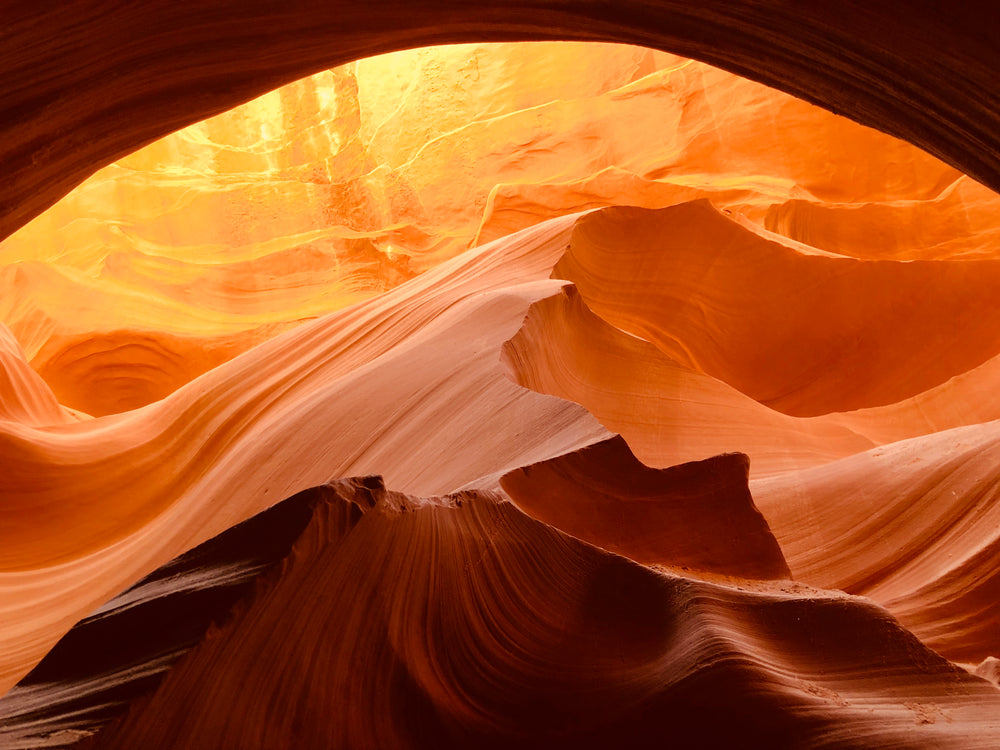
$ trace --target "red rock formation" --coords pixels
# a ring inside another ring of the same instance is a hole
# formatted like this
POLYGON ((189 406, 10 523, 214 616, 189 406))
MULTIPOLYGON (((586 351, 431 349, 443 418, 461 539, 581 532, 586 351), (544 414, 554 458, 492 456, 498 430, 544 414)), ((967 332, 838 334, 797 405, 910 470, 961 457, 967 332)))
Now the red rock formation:
POLYGON ((213 627, 221 627, 241 603, 251 600, 264 575, 280 576, 281 566, 312 517, 318 497, 308 491, 280 503, 174 559, 123 592, 77 623, 18 685, 0 699, 0 746, 6 748, 67 746, 97 730, 124 711, 130 702, 153 691, 173 664, 206 636, 213 627))
MULTIPOLYGON (((95 747, 540 746, 997 747, 996 667, 1000 549, 993 456, 1000 413, 996 225, 1000 171, 997 17, 935 2, 818 5, 532 0, 519 4, 286 2, 276 6, 155 2, 109 10, 74 0, 5 9, 0 48, 0 234, 7 236, 90 174, 158 136, 331 64, 427 42, 549 38, 632 41, 718 63, 906 138, 948 161, 718 71, 655 51, 601 48, 598 76, 578 75, 571 49, 506 65, 503 52, 417 52, 330 71, 254 104, 264 113, 248 135, 209 124, 109 167, 58 211, 0 246, 0 484, 0 692, 28 673, 75 623, 156 595, 131 585, 185 551, 305 490, 315 511, 289 555, 172 670, 156 691, 90 743, 95 747), (132 221, 110 216, 128 186, 138 208, 132 221), (462 71, 459 84, 435 84, 440 60, 462 71), (552 77, 526 94, 516 84, 546 69, 552 77), (166 165, 170 151, 184 152, 199 169, 166 165), (506 83, 489 99, 470 80, 506 83), (272 114, 291 135, 271 138, 272 114)), ((65 722, 76 699, 92 701, 166 667, 156 636, 127 666, 109 664, 10 693, 23 723, 9 742, 65 744, 90 728, 65 722)), ((213 579, 196 564, 184 580, 213 579)))
POLYGON ((546 223, 448 262, 385 295, 292 330, 215 369, 165 399, 140 410, 63 427, 0 422, 0 447, 7 470, 0 475, 0 588, 7 613, 0 625, 0 637, 9 645, 0 673, 8 687, 24 674, 69 626, 122 588, 194 544, 327 477, 379 471, 404 490, 418 494, 449 492, 474 482, 491 488, 503 472, 584 446, 610 435, 580 406, 519 387, 508 378, 498 355, 503 342, 514 334, 532 303, 559 290, 564 283, 547 279, 566 242, 573 217, 546 223), (54 581, 36 573, 55 564, 65 571, 54 581))
POLYGON ((675 361, 726 382, 770 408, 795 416, 810 416, 895 403, 925 391, 980 365, 1000 352, 995 330, 1000 322, 1000 308, 993 304, 1000 284, 1000 265, 997 261, 867 262, 825 254, 727 217, 703 200, 652 213, 626 208, 604 211, 583 219, 576 228, 569 252, 556 267, 555 276, 573 281, 590 308, 614 326, 650 341, 675 361))
POLYGON ((0 324, 0 419, 34 426, 63 423, 73 421, 67 411, 63 409, 46 383, 28 364, 18 342, 6 327, 0 324))
POLYGON ((624 436, 635 455, 649 466, 664 467, 743 449, 752 455, 751 472, 755 477, 824 463, 872 448, 875 442, 852 429, 853 421, 826 418, 798 419, 773 411, 719 380, 680 364, 646 341, 627 334, 596 317, 572 286, 558 294, 532 305, 521 329, 503 347, 503 357, 513 380, 524 387, 580 403, 609 429, 624 436))
MULTIPOLYGON (((846 201, 866 209, 892 211, 905 199, 913 219, 925 224, 972 210, 990 217, 997 207, 989 192, 949 189, 950 203, 936 197, 959 177, 953 169, 910 146, 763 86, 673 55, 617 45, 468 45, 395 53, 339 67, 288 86, 160 141, 98 172, 53 208, 0 244, 0 258, 10 264, 0 275, 0 319, 10 327, 62 402, 97 416, 147 405, 215 365, 297 323, 373 296, 479 243, 563 214, 623 202, 657 208, 701 198, 760 223, 794 205, 835 212, 846 201), (849 167, 858 158, 867 163, 861 174, 849 167)), ((822 222, 835 234, 843 222, 822 222)), ((836 235, 828 243, 854 245, 836 235)), ((981 220, 977 236, 989 236, 981 220)))
POLYGON ((991 422, 904 441, 812 469, 753 482, 753 494, 768 519, 797 580, 868 596, 888 607, 927 644, 954 660, 977 663, 997 651, 1000 524, 997 518, 997 472, 993 457, 998 439, 998 423, 991 422))
POLYGON ((919 201, 853 202, 846 205, 798 199, 770 206, 764 222, 765 228, 806 244, 842 255, 868 259, 928 260, 960 257, 970 259, 996 256, 998 230, 996 209, 997 193, 963 176, 935 196, 919 201))
POLYGON ((170 673, 156 693, 82 747, 210 748, 359 747, 660 747, 724 747, 742 744, 764 747, 871 746, 987 748, 1000 737, 1000 692, 928 651, 880 609, 862 600, 791 585, 724 586, 663 574, 590 547, 529 518, 491 492, 467 492, 437 498, 414 498, 386 491, 376 479, 339 481, 317 489, 322 499, 279 576, 272 577, 231 624, 211 635, 170 673))
POLYGON ((767 524, 754 505, 746 485, 750 461, 744 454, 727 454, 662 470, 650 469, 637 460, 619 436, 572 453, 510 471, 499 480, 504 491, 524 512, 565 532, 636 561, 745 578, 786 579, 790 572, 767 524))
MULTIPOLYGON (((633 361, 647 367, 676 368, 684 378, 711 380, 666 359, 656 348, 609 327, 582 306, 581 295, 563 291, 563 282, 545 280, 587 218, 570 217, 546 223, 464 255, 379 298, 291 331, 216 369, 159 403, 129 414, 69 426, 35 429, 13 422, 4 423, 4 451, 13 471, 4 476, 4 585, 8 616, 3 637, 14 647, 5 668, 9 679, 37 659, 61 630, 120 587, 176 553, 302 487, 320 474, 339 475, 380 467, 418 495, 471 486, 495 488, 501 474, 605 439, 607 435, 581 407, 518 387, 509 375, 539 377, 557 370, 563 356, 576 363, 586 379, 601 371, 585 355, 584 340, 610 342, 604 351, 634 354, 633 361), (545 366, 523 343, 543 334, 564 344, 564 352, 545 366), (58 562, 59 576, 43 574, 58 562), (74 505, 62 500, 72 490, 74 505), (109 476, 105 466, 118 466, 109 476)), ((903 742, 913 721, 939 728, 906 740, 913 746, 987 746, 996 739, 980 687, 957 688, 957 673, 936 657, 920 656, 917 672, 899 662, 906 674, 904 698, 888 677, 830 687, 816 676, 833 664, 812 662, 827 651, 845 655, 850 675, 870 671, 875 646, 854 643, 848 647, 828 644, 802 658, 804 646, 784 642, 789 629, 777 627, 771 615, 747 615, 742 600, 759 594, 721 594, 706 622, 726 621, 724 642, 741 644, 739 653, 757 664, 782 664, 778 691, 781 714, 763 729, 746 712, 777 712, 770 698, 753 697, 772 694, 773 676, 755 669, 736 692, 715 685, 706 673, 671 650, 676 659, 660 668, 707 675, 683 680, 654 701, 660 716, 666 704, 685 707, 676 720, 692 716, 690 701, 704 690, 712 690, 727 709, 744 717, 741 730, 766 742, 817 742, 846 721, 845 716, 806 710, 809 720, 800 720, 791 706, 805 694, 807 705, 821 695, 821 704, 883 701, 879 722, 851 726, 851 741, 903 742), (747 619, 767 623, 765 636, 746 626, 747 619), (801 675, 788 684, 788 673, 801 675)), ((898 489, 872 493, 873 504, 827 505, 839 523, 825 523, 834 540, 822 541, 813 524, 824 523, 815 511, 804 512, 791 500, 774 501, 782 482, 805 482, 811 474, 785 473, 768 484, 753 484, 767 516, 773 516, 779 542, 789 551, 793 574, 824 585, 857 588, 849 579, 817 579, 801 564, 802 549, 831 551, 822 568, 831 575, 886 576, 886 584, 860 589, 881 600, 932 641, 960 658, 978 657, 990 648, 989 578, 966 602, 950 594, 993 568, 979 553, 938 580, 910 567, 908 550, 938 539, 929 559, 971 547, 965 541, 942 537, 935 512, 912 513, 902 531, 904 541, 877 548, 878 565, 856 557, 861 538, 838 547, 837 529, 872 517, 877 527, 897 512, 884 499, 898 496, 898 489), (935 635, 950 631, 951 644, 935 635), (883 517, 871 515, 873 507, 884 510, 883 517)), ((661 491, 691 468, 656 472, 627 459, 627 474, 614 490, 616 460, 589 462, 586 451, 577 455, 574 483, 582 488, 576 497, 564 487, 560 501, 536 510, 554 524, 642 559, 650 559, 638 533, 643 518, 634 516, 635 531, 626 533, 592 517, 581 526, 582 503, 599 508, 598 496, 642 497, 640 478, 651 481, 661 491)), ((521 726, 524 718, 516 707, 470 729, 464 719, 444 736, 510 736, 496 726, 521 726)), ((795 613, 837 633, 870 626, 841 620, 836 597, 815 592, 824 614, 795 613)), ((672 543, 655 551, 656 561, 721 570, 692 550, 672 543)), ((281 702, 272 692, 252 692, 228 710, 247 718, 281 702)), ((176 676, 177 688, 164 687, 163 707, 148 710, 168 714, 187 704, 169 696, 205 679, 176 676)), ((978 525, 974 513, 965 524, 982 551, 993 548, 989 515, 978 525)), ((935 503, 920 465, 913 466, 913 480, 901 479, 928 508, 935 503)), ((302 643, 301 659, 277 650, 274 659, 289 659, 289 686, 302 678, 294 666, 324 646, 318 642, 302 643)), ((853 485, 879 487, 869 479, 834 463, 817 470, 853 485)), ((534 487, 524 483, 510 490, 529 507, 552 490, 550 479, 534 487)), ((689 505, 688 524, 713 523, 708 539, 725 519, 689 505)), ((530 579, 529 571, 552 568, 526 551, 510 559, 530 579)), ((156 722, 139 720, 122 729, 125 745, 139 741, 156 722)), ((239 730, 235 722, 192 724, 215 739, 239 730)), ((630 725, 637 741, 658 731, 645 712, 630 725)), ((917 642, 898 629, 905 646, 888 646, 879 640, 879 649, 912 654, 917 642)), ((515 611, 551 612, 539 602, 552 597, 545 592, 515 611)), ((743 558, 744 575, 775 575, 757 569, 760 557, 743 558)), ((965 518, 971 505, 963 500, 953 512, 941 505, 945 518, 965 518)), ((429 567, 461 564, 443 553, 427 558, 429 567)), ((753 508, 742 483, 735 508, 745 513, 753 508)), ((702 412, 732 413, 735 396, 702 412)), ((755 533, 744 527, 731 543, 731 553, 755 533)), ((779 424, 790 427, 797 420, 777 414, 771 428, 777 436, 779 424)), ((701 497, 713 498, 712 490, 697 482, 689 489, 701 497)), ((382 736, 369 724, 362 725, 357 738, 382 736)), ((372 716, 377 704, 361 702, 358 717, 372 716)), ((215 648, 239 647, 242 637, 217 641, 215 648)), ((232 667, 242 680, 256 679, 236 669, 245 660, 233 656, 232 667)), ((830 495, 840 500, 853 496, 836 484, 830 495)), ((713 641, 699 625, 693 643, 713 641)), ((542 736, 552 731, 546 713, 539 720, 542 736)), ((512 475, 535 480, 538 466, 512 475)), ((411 741, 409 729, 389 728, 405 741, 411 741)), ((543 475, 568 459, 558 459, 541 467, 543 475)), ((285 731, 280 723, 265 719, 278 737, 285 731)), ((492 692, 477 699, 487 706, 498 700, 492 692)), ((597 414, 614 410, 595 399, 597 414)), ((522 549, 523 538, 515 533, 512 549, 522 549)), ((610 458, 625 459, 620 442, 610 458)), ((330 575, 345 575, 339 563, 331 566, 330 575)), ((609 371, 616 383, 626 368, 609 371)), ((306 736, 327 730, 311 725, 306 736)), ((732 587, 755 586, 739 578, 732 587)), ((355 644, 360 653, 378 646, 355 644)), ((688 531, 692 543, 703 532, 688 531)), ((723 743, 727 734, 709 740, 723 743)), ((625 691, 616 700, 630 701, 625 691)))

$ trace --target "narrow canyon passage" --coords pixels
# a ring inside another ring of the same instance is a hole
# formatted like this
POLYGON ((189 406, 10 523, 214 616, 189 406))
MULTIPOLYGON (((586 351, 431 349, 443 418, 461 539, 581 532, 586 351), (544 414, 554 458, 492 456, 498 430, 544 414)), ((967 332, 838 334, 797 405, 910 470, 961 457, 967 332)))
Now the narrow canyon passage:
MULTIPOLYGON (((231 81, 167 119, 90 141, 70 169, 56 146, 17 189, 63 164, 65 175, 3 215, 10 231, 0 248, 0 748, 565 747, 994 748, 1000 745, 1000 507, 995 452, 1000 436, 1000 197, 990 189, 991 151, 968 155, 969 129, 937 142, 933 133, 965 117, 951 105, 902 129, 902 105, 888 95, 877 112, 858 97, 853 115, 897 131, 939 155, 701 61, 646 47, 580 42, 466 43, 369 56, 305 77, 180 131, 175 128, 294 76, 358 54, 315 50, 252 78, 191 58, 189 73, 231 81)), ((800 94, 833 75, 831 67, 794 85, 784 64, 759 54, 757 76, 800 94)), ((205 23, 208 36, 251 29, 252 18, 205 23)), ((25 38, 42 34, 27 15, 10 27, 25 38)), ((154 82, 163 97, 142 110, 152 117, 174 99, 154 82)), ((439 32, 449 42, 474 33, 461 25, 439 32)), ((79 5, 61 17, 72 39, 79 5)))

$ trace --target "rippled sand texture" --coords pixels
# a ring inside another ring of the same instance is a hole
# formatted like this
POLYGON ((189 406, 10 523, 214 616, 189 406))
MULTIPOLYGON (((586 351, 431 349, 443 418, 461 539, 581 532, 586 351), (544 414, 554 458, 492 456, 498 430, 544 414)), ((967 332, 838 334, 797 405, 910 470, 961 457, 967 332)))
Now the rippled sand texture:
POLYGON ((166 138, 104 169, 0 246, 0 692, 0 747, 175 748, 559 747, 992 748, 1000 747, 1000 574, 997 444, 1000 437, 1000 196, 910 145, 704 64, 634 47, 507 44, 424 49, 359 61, 304 80, 166 138))

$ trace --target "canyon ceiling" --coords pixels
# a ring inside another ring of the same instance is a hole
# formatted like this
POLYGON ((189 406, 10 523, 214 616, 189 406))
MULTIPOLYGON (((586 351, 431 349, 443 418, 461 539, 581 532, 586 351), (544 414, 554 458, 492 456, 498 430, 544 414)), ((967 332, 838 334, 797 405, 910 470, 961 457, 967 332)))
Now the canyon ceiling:
POLYGON ((764 83, 917 144, 991 187, 1000 188, 1000 88, 995 73, 1000 63, 1000 9, 927 0, 879 2, 725 2, 526 0, 517 3, 383 2, 374 5, 308 0, 247 4, 233 0, 210 0, 192 7, 161 0, 137 5, 107 5, 80 0, 29 4, 6 3, 0 53, 0 152, 7 176, 0 194, 0 236, 5 236, 52 203, 97 168, 161 136, 296 79, 343 62, 397 49, 454 42, 558 39, 621 42, 657 48, 703 61, 764 83))
POLYGON ((996 748, 1000 736, 1000 304, 1000 11, 939 2, 428 2, 96 3, 76 0, 3 6, 0 36, 0 592, 0 748, 561 747, 996 748))

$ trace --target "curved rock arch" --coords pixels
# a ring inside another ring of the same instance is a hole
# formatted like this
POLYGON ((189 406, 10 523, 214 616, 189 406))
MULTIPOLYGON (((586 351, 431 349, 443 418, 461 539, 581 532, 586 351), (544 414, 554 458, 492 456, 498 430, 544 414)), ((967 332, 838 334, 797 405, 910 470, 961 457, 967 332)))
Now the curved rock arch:
POLYGON ((5 178, 0 185, 0 239, 48 207, 98 168, 176 129, 225 110, 290 81, 357 58, 414 46, 471 41, 520 41, 553 39, 622 42, 654 47, 701 60, 767 84, 915 143, 995 189, 1000 183, 1000 11, 936 0, 812 0, 808 3, 780 0, 523 0, 480 4, 459 0, 389 0, 372 5, 351 0, 274 0, 249 4, 239 0, 213 0, 186 5, 163 0, 133 4, 71 0, 67 2, 5 3, 0 40, 0 158, 5 178))

